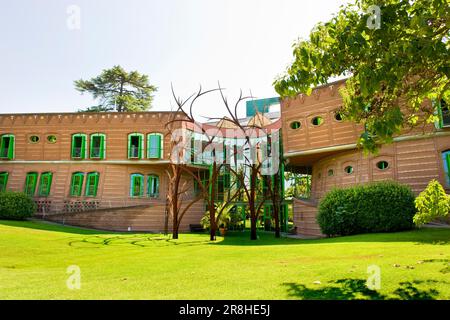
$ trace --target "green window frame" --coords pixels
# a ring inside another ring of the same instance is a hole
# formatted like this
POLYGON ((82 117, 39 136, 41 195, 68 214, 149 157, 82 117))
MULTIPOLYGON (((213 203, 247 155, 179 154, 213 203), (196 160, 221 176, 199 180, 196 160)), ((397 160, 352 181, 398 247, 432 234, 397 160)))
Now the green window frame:
POLYGON ((151 174, 147 176, 147 196, 151 198, 158 198, 159 196, 159 176, 151 174))
POLYGON ((437 104, 437 112, 439 119, 437 125, 437 127, 441 129, 445 127, 450 127, 450 109, 447 102, 443 99, 441 99, 437 104))
POLYGON ((88 197, 96 197, 97 195, 99 179, 99 173, 97 172, 91 172, 87 174, 86 180, 85 195, 88 197))
POLYGON ((442 157, 444 168, 445 177, 447 185, 450 186, 450 150, 445 150, 447 151, 442 152, 442 157))
POLYGON ((133 197, 142 197, 144 193, 144 175, 137 173, 133 174, 131 174, 130 183, 130 196, 133 197))
POLYGON ((45 172, 41 174, 39 182, 38 195, 42 197, 46 197, 50 195, 52 180, 52 176, 53 176, 52 172, 45 172))
POLYGON ((6 191, 7 184, 8 180, 9 174, 8 172, 0 172, 0 192, 2 192, 6 191))
POLYGON ((14 159, 15 143, 15 136, 11 134, 3 134, 5 135, 1 135, 0 144, 0 158, 2 159, 6 159, 10 160, 14 159))
POLYGON ((70 192, 70 196, 74 197, 78 197, 82 195, 82 190, 84 177, 84 173, 80 172, 76 172, 72 174, 70 192))
POLYGON ((95 159, 105 159, 106 143, 106 135, 101 133, 90 134, 90 158, 95 159))
POLYGON ((29 172, 28 174, 27 172, 24 189, 24 193, 31 197, 33 197, 35 193, 37 182, 38 177, 38 173, 36 172, 29 172))
POLYGON ((86 157, 86 134, 83 134, 79 133, 77 134, 73 134, 72 136, 72 140, 71 157, 74 159, 85 159, 86 157))
POLYGON ((161 159, 163 155, 163 135, 160 133, 149 133, 147 136, 147 158, 152 159, 161 159))
POLYGON ((131 159, 142 159, 144 146, 143 145, 144 135, 140 133, 132 133, 128 135, 128 158, 131 159))

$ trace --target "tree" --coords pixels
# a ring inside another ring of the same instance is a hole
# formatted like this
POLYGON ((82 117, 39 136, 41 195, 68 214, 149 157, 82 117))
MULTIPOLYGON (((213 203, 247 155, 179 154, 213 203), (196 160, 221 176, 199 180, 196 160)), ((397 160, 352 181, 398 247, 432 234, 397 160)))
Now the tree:
POLYGON ((100 75, 89 80, 85 80, 81 79, 74 82, 76 90, 82 93, 89 92, 94 98, 99 100, 99 105, 88 108, 82 111, 93 112, 100 112, 113 111, 122 112, 145 111, 150 108, 153 98, 153 93, 157 91, 156 87, 149 84, 148 76, 135 71, 127 72, 120 66, 114 66, 113 68, 103 70, 100 75))
POLYGON ((437 180, 431 180, 426 189, 422 192, 419 195, 415 200, 415 205, 417 212, 413 219, 414 223, 419 226, 433 221, 434 220, 439 218, 443 218, 449 215, 450 207, 450 198, 446 194, 444 189, 437 180))
POLYGON ((450 98, 450 33, 450 7, 447 0, 414 1, 390 0, 357 0, 353 3, 343 7, 329 22, 317 24, 310 34, 309 39, 296 42, 293 47, 294 61, 287 71, 274 82, 275 89, 282 97, 291 97, 301 93, 310 94, 313 86, 324 84, 332 77, 349 76, 341 93, 343 97, 343 106, 341 111, 345 119, 365 124, 365 130, 358 141, 366 151, 375 152, 381 144, 391 142, 394 134, 398 134, 405 127, 412 127, 437 121, 435 106, 423 102, 429 99, 438 101, 450 98))

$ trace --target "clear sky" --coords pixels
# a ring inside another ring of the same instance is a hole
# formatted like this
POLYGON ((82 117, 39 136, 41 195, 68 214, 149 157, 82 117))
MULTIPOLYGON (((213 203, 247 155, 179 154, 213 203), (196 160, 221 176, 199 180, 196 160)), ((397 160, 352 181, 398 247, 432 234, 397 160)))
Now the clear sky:
MULTIPOLYGON (((325 0, 98 0, 19 0, 2 2, 0 13, 0 67, 1 113, 18 112, 70 112, 95 104, 89 95, 81 95, 74 89, 73 81, 80 78, 88 79, 99 74, 104 69, 120 64, 127 70, 136 70, 149 75, 151 83, 159 87, 155 96, 153 110, 170 110, 174 105, 170 87, 172 81, 178 96, 184 97, 197 90, 200 84, 205 88, 214 88, 219 80, 232 101, 241 89, 247 94, 251 91, 254 96, 260 98, 276 96, 272 83, 277 74, 282 73, 292 59, 292 44, 299 37, 306 37, 317 22, 328 20, 344 1, 325 0), (78 8, 80 20, 76 20, 78 8)), ((212 95, 198 104, 197 115, 216 116, 223 112, 218 95, 212 95)))

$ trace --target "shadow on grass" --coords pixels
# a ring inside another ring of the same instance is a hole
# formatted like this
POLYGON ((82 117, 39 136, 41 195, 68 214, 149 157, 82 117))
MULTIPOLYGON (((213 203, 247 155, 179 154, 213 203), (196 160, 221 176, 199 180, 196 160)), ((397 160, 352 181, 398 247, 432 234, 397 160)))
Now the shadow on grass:
POLYGON ((439 282, 434 280, 424 281, 401 282, 399 287, 394 291, 392 296, 388 296, 367 288, 365 280, 359 279, 340 279, 335 281, 330 281, 328 286, 316 288, 309 288, 302 284, 290 283, 286 283, 282 284, 287 288, 288 295, 295 298, 307 300, 433 300, 440 294, 436 289, 420 290, 417 285, 425 283, 434 283, 439 282))

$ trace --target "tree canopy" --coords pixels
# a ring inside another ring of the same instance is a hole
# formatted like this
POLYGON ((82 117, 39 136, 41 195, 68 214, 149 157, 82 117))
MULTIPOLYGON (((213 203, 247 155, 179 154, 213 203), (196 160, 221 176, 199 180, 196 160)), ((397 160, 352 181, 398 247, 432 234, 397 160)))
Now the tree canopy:
POLYGON ((82 93, 88 92, 92 95, 94 99, 98 100, 99 104, 81 111, 93 111, 97 112, 108 111, 126 112, 131 111, 145 111, 151 108, 151 104, 153 99, 153 93, 157 91, 157 88, 149 83, 148 76, 135 71, 127 72, 120 66, 114 66, 113 68, 103 70, 100 75, 89 80, 82 79, 74 81, 76 90, 82 93))
POLYGON ((347 76, 345 87, 340 91, 344 101, 341 113, 345 119, 365 124, 365 130, 358 141, 366 151, 375 152, 380 144, 391 142, 393 136, 403 128, 437 121, 435 106, 423 103, 427 98, 432 101, 449 100, 450 96, 450 32, 450 7, 447 0, 418 0, 412 1, 390 0, 357 0, 353 3, 342 7, 329 22, 317 24, 307 40, 298 40, 293 46, 294 61, 287 69, 285 73, 275 80, 274 87, 282 97, 293 97, 300 93, 310 94, 314 86, 325 84, 332 78, 347 76))

